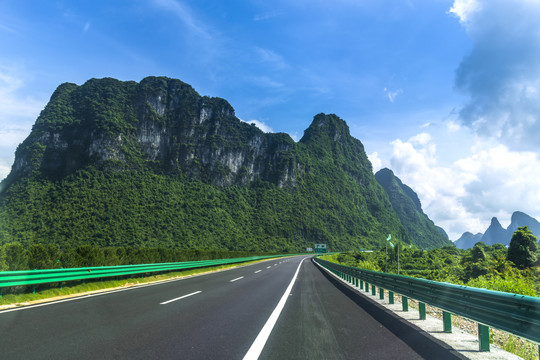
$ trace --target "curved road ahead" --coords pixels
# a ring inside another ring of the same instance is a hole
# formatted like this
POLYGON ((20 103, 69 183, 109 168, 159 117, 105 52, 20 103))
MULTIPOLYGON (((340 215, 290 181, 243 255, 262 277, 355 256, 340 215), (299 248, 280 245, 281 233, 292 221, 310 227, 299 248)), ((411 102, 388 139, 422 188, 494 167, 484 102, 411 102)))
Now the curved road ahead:
POLYGON ((0 358, 4 359, 241 359, 245 358, 280 359, 461 359, 451 349, 351 290, 315 265, 309 257, 296 257, 264 262, 235 269, 148 286, 144 286, 36 306, 0 311, 0 358), (276 308, 281 301, 283 309, 278 318, 276 308), (274 313, 275 326, 268 320, 274 313), (258 336, 264 326, 266 335, 258 336))

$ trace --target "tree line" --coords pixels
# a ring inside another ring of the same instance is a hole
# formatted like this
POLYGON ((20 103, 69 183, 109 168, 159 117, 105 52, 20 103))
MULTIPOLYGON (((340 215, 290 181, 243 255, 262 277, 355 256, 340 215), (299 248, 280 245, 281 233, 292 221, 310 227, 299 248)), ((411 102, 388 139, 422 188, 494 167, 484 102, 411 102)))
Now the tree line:
POLYGON ((452 246, 429 250, 423 250, 398 242, 395 247, 387 246, 373 252, 350 252, 333 255, 332 260, 345 265, 383 272, 387 272, 445 282, 533 296, 540 296, 540 249, 537 239, 527 227, 521 227, 514 233, 508 248, 501 244, 496 244, 489 246, 481 242, 476 243, 472 249, 462 250, 452 246))
POLYGON ((134 247, 101 247, 94 245, 81 245, 74 247, 67 246, 61 249, 55 244, 46 244, 38 243, 25 247, 17 241, 0 246, 0 271, 9 271, 24 270, 108 266, 137 264, 160 263, 190 261, 270 255, 270 253, 264 252, 233 251, 223 250, 179 249, 173 249, 156 247, 152 248, 134 247))

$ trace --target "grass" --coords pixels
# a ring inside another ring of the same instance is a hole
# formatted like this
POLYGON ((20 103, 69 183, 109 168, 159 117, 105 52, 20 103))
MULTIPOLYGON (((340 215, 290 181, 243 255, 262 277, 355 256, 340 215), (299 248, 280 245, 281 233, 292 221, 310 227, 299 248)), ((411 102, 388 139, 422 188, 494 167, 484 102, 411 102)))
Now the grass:
MULTIPOLYGON (((46 284, 36 287, 35 295, 32 292, 32 288, 27 286, 23 287, 17 287, 17 292, 4 294, 0 299, 0 309, 4 307, 29 305, 29 303, 45 301, 60 297, 70 297, 80 295, 91 292, 103 291, 162 281, 180 278, 223 270, 256 263, 261 261, 252 261, 239 264, 232 264, 179 271, 153 275, 144 277, 132 277, 115 280, 93 280, 64 283, 61 288, 59 283, 53 284, 46 284)), ((264 259, 268 261, 273 259, 264 259)))

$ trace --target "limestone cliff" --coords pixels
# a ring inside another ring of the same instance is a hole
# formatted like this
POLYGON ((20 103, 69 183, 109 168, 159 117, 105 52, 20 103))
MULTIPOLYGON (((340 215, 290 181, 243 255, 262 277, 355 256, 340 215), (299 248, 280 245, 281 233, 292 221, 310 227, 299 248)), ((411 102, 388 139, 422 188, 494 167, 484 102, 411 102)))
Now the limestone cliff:
POLYGON ((280 187, 294 186, 299 170, 294 154, 295 142, 287 134, 267 134, 235 117, 234 109, 223 99, 200 96, 192 87, 178 80, 165 78, 150 77, 144 79, 138 84, 134 82, 123 82, 113 79, 92 79, 83 85, 63 84, 53 94, 49 103, 40 115, 30 135, 18 148, 9 181, 39 173, 44 173, 51 177, 62 177, 90 164, 102 168, 124 168, 151 167, 167 173, 173 173, 179 170, 191 177, 221 186, 236 184, 247 185, 257 178, 271 182, 280 187))

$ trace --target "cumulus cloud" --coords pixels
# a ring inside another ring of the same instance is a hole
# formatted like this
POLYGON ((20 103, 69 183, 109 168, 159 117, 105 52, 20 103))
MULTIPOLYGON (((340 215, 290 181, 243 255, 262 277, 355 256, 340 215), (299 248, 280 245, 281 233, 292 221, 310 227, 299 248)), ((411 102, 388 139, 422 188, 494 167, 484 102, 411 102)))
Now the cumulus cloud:
POLYGON ((373 168, 373 172, 375 173, 382 168, 382 161, 379 156, 378 152, 374 152, 372 153, 367 155, 369 160, 371 163, 373 168))
POLYGON ((461 62, 456 72, 455 84, 457 89, 468 95, 468 99, 460 111, 460 117, 463 123, 480 135, 500 141, 514 149, 531 150, 540 148, 537 139, 540 134, 540 21, 540 2, 531 0, 455 0, 450 12, 456 16, 466 29, 472 41, 472 50, 461 62))
POLYGON ((453 5, 449 11, 451 13, 458 17, 462 23, 467 23, 473 13, 480 10, 481 6, 478 0, 455 0, 453 5))
POLYGON ((503 224, 508 223, 512 212, 518 210, 523 211, 534 217, 540 216, 538 205, 540 201, 540 188, 537 183, 540 176, 540 160, 536 152, 514 151, 503 145, 480 140, 472 145, 471 154, 446 165, 441 165, 437 158, 436 147, 433 139, 425 134, 420 134, 405 141, 399 139, 392 142, 393 151, 390 160, 391 167, 398 177, 416 191, 421 199, 424 211, 439 225, 445 229, 454 241, 465 231, 482 232, 488 227, 491 217, 497 216, 503 224))

